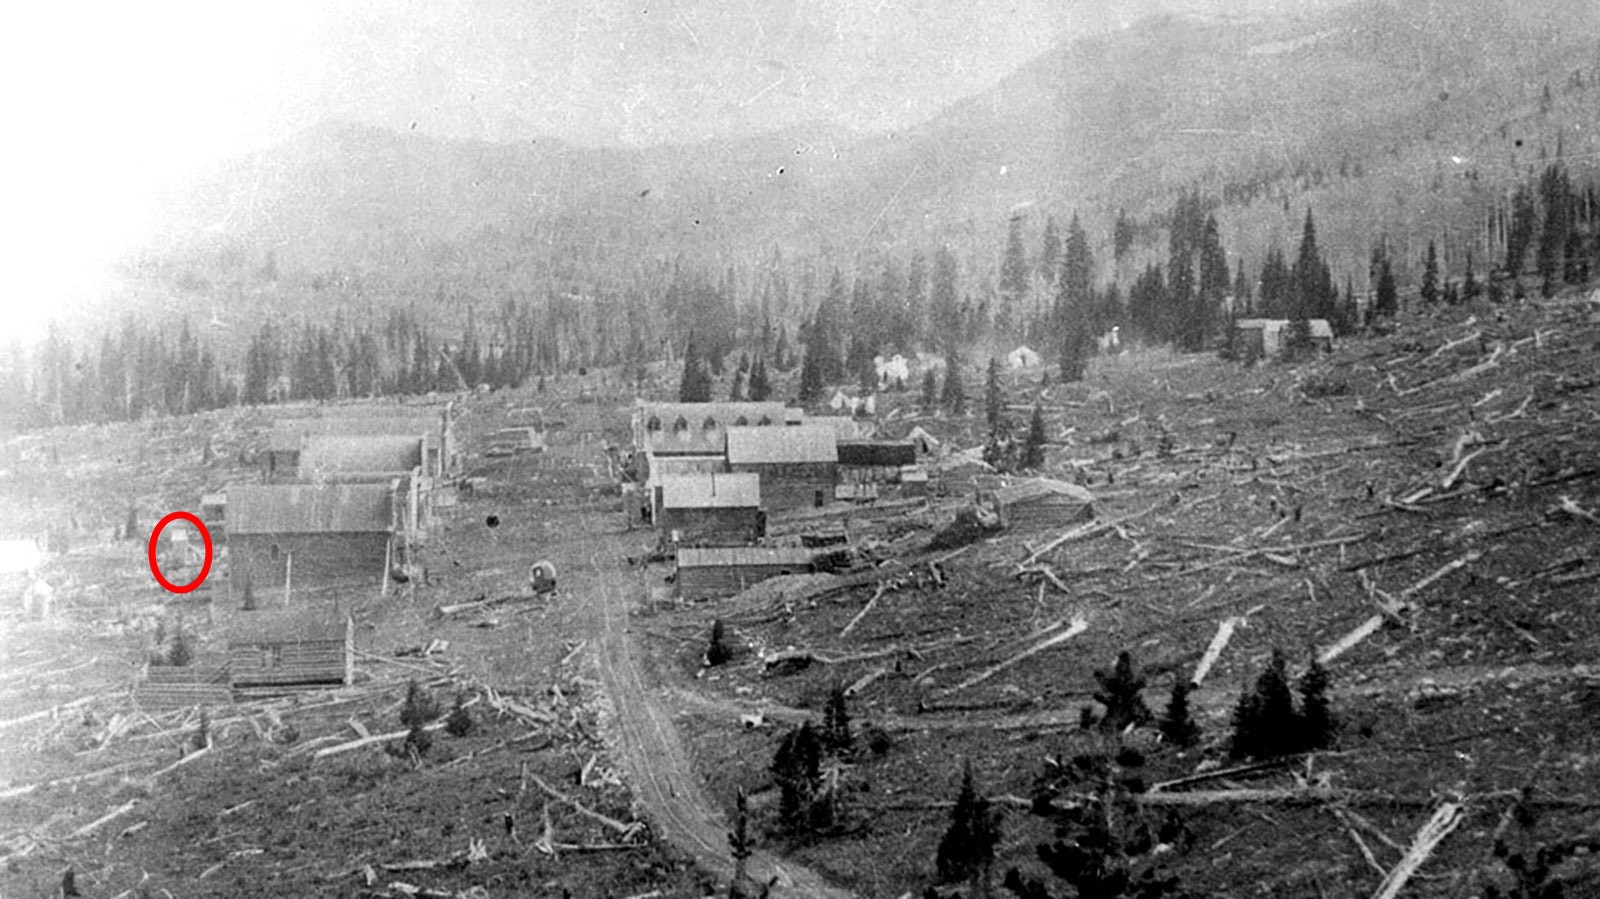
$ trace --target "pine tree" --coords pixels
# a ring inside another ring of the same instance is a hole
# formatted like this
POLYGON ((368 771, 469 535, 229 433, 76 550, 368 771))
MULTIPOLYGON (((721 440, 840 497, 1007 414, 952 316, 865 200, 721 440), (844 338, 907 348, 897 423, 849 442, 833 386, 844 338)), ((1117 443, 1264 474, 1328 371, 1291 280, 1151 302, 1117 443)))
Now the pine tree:
POLYGON ((1270 758, 1294 752, 1299 744, 1300 728, 1286 671, 1286 659, 1281 650, 1274 649, 1268 665, 1257 678, 1253 688, 1246 690, 1234 712, 1234 731, 1230 752, 1233 758, 1270 758))
POLYGON ((743 788, 739 786, 736 790, 736 808, 733 828, 728 834, 730 854, 734 861, 734 875, 729 892, 730 899, 754 899, 756 894, 750 889, 750 879, 747 872, 747 863, 754 851, 754 840, 749 831, 749 814, 746 794, 743 788))
POLYGON ((399 719, 401 724, 414 728, 418 728, 435 719, 439 715, 435 701, 415 679, 408 680, 406 697, 401 709, 399 719))
POLYGON ((842 684, 835 682, 830 689, 827 705, 825 706, 821 737, 827 751, 836 755, 848 754, 854 744, 845 690, 842 684))
POLYGON ((1332 746, 1337 736, 1338 722, 1331 710, 1328 695, 1331 679, 1326 669, 1313 654, 1309 668, 1299 679, 1299 689, 1302 697, 1301 710, 1301 749, 1306 751, 1326 749, 1332 746))
POLYGON ((732 659, 734 654, 726 636, 724 623, 722 619, 717 619, 713 621, 706 657, 707 666, 715 667, 724 664, 732 659))
POLYGON ((780 789, 780 819, 785 827, 792 832, 798 833, 807 827, 810 819, 810 807, 820 781, 821 744, 808 720, 784 736, 774 757, 771 769, 780 789))
POLYGON ((958 354, 948 354, 941 400, 941 405, 952 415, 966 415, 967 403, 961 370, 961 361, 958 354))
POLYGON ((1029 430, 1026 437, 1021 464, 1022 468, 1037 471, 1044 467, 1046 446, 1049 441, 1041 406, 1036 403, 1031 416, 1029 430))
POLYGON ((1200 727, 1193 719, 1189 703, 1189 695, 1194 689, 1194 683, 1180 679, 1174 682, 1168 703, 1159 725, 1159 730, 1166 742, 1181 748, 1191 747, 1199 741, 1200 727))
POLYGON ((1381 246, 1374 249, 1376 286, 1372 314, 1373 318, 1388 318, 1398 313, 1398 294, 1396 282, 1387 252, 1381 246))
POLYGON ((764 356, 758 356, 753 365, 747 392, 749 401, 758 402, 766 401, 771 395, 772 390, 764 356))
POLYGON ((684 364, 679 393, 679 401, 686 403, 711 402, 711 378, 705 367, 695 335, 691 332, 684 351, 684 364))
POLYGON ((1528 247, 1532 244, 1537 226, 1537 210, 1533 192, 1524 184, 1518 186, 1512 198, 1510 222, 1506 235, 1506 256, 1504 267, 1507 273, 1514 278, 1522 273, 1528 247))
POLYGON ((969 759, 964 766, 962 782, 951 816, 951 824, 937 846, 936 867, 939 879, 943 883, 970 882, 975 891, 984 892, 1000 839, 1000 812, 977 792, 971 764, 969 759))
POLYGON ((1053 284, 1058 275, 1058 269, 1062 252, 1062 243, 1054 217, 1047 215, 1037 272, 1047 285, 1053 284))
POLYGON ((1112 672, 1096 671, 1092 673, 1099 686, 1093 698, 1107 709, 1100 721, 1101 729, 1111 732, 1119 732, 1132 725, 1144 725, 1154 717, 1140 695, 1147 680, 1134 669, 1130 652, 1122 651, 1118 656, 1112 672))
POLYGON ((922 382, 922 389, 921 406, 924 414, 931 414, 939 407, 939 398, 937 377, 934 369, 930 368, 925 371, 922 382))
POLYGON ((991 356, 987 368, 985 398, 985 409, 986 419, 991 431, 995 430, 999 425, 1004 412, 1004 398, 1000 381, 1000 364, 997 357, 991 356))
POLYGON ((1466 270, 1461 290, 1461 296, 1462 300, 1469 303, 1476 299, 1482 292, 1481 286, 1475 275, 1473 253, 1468 248, 1466 262, 1466 270))
POLYGON ((1439 285, 1439 269, 1436 244, 1430 240, 1426 252, 1422 280, 1419 289, 1419 297, 1424 306, 1431 307, 1440 300, 1439 285))
POLYGON ((729 399, 732 403, 746 400, 745 392, 746 394, 745 379, 746 375, 744 370, 736 370, 734 376, 732 384, 730 388, 729 399))
POLYGON ((464 694, 458 693, 451 711, 447 717, 445 725, 445 730, 454 737, 464 737, 472 731, 474 723, 470 710, 466 707, 464 694))
POLYGON ((166 661, 167 665, 175 667, 185 667, 191 664, 193 657, 193 651, 187 634, 180 624, 174 631, 170 648, 167 653, 166 661))
POLYGON ((813 347, 808 347, 803 361, 799 387, 799 400, 802 405, 809 405, 817 402, 822 398, 824 383, 822 370, 824 366, 819 353, 813 352, 813 347))
POLYGON ((1022 216, 1015 215, 1010 218, 1006 250, 1001 265, 999 287, 999 307, 996 311, 1002 336, 1011 336, 1011 330, 1026 305, 1031 279, 1022 237, 1022 216))

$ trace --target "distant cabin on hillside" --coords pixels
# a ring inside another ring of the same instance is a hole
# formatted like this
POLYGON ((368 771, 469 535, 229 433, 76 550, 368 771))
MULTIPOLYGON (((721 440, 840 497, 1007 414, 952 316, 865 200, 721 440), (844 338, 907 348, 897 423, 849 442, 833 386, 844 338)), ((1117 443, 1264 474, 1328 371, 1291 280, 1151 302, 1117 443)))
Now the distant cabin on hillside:
MULTIPOLYGON (((839 480, 845 485, 898 483, 902 469, 917 462, 917 447, 909 441, 840 441, 837 446, 839 462, 839 480)), ((862 498, 858 491, 851 494, 851 498, 862 498)))
POLYGON ((838 472, 837 436, 832 428, 805 425, 785 428, 733 427, 727 433, 727 467, 730 472, 760 475, 763 507, 769 512, 790 510, 824 505, 833 498, 838 472))
POLYGON ((705 473, 663 477, 653 481, 651 487, 652 519, 658 530, 670 543, 686 546, 723 546, 747 544, 761 537, 765 529, 765 516, 761 508, 760 476, 753 474, 723 473, 705 473))
MULTIPOLYGON (((1240 319, 1234 323, 1234 352, 1238 358, 1272 358, 1280 355, 1286 345, 1289 334, 1290 321, 1285 319, 1240 319)), ((1313 345, 1321 352, 1332 351, 1333 333, 1330 322, 1323 319, 1310 319, 1309 323, 1313 345)))
POLYGON ((724 547, 720 548, 681 548, 677 551, 676 584, 678 595, 685 599, 717 599, 732 596, 763 580, 782 575, 808 573, 815 571, 812 551, 801 548, 724 547))
MULTIPOLYGON (((282 418, 275 423, 269 435, 264 461, 264 473, 268 483, 290 483, 307 479, 301 468, 301 457, 312 438, 408 438, 422 441, 419 462, 425 476, 431 478, 448 478, 459 471, 459 459, 448 409, 438 411, 382 406, 366 414, 357 414, 353 406, 326 411, 323 416, 304 418, 282 418)), ((384 449, 353 449, 355 443, 322 444, 321 452, 333 454, 331 458, 340 465, 373 464, 392 451, 387 441, 374 441, 373 446, 382 445, 384 449), (341 453, 352 453, 347 459, 339 459, 341 453)), ((330 457, 312 464, 327 467, 330 457)), ((397 464, 392 458, 384 464, 397 464)))
POLYGON ((1087 489, 1075 484, 1044 478, 1032 478, 997 488, 994 492, 1003 525, 1009 529, 1021 532, 1062 528, 1076 522, 1094 518, 1093 496, 1087 489))
POLYGON ((239 601, 246 574, 258 603, 275 606, 286 587, 292 595, 354 587, 386 588, 388 572, 407 555, 401 530, 402 511, 396 501, 395 484, 366 484, 231 486, 226 492, 230 600, 239 601))
POLYGON ((351 618, 335 605, 320 610, 314 607, 282 611, 244 613, 229 629, 228 662, 233 688, 254 688, 325 687, 351 684, 354 676, 354 630, 351 618))

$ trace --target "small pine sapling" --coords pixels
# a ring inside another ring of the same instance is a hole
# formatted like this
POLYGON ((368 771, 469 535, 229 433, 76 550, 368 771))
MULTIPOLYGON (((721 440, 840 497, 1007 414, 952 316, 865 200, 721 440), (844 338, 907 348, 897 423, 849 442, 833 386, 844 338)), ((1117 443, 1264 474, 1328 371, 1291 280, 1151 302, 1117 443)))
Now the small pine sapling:
POLYGON ((822 746, 809 720, 790 732, 783 737, 775 754, 771 769, 780 789, 780 819, 784 827, 797 834, 805 829, 810 815, 810 805, 819 782, 822 746))
POLYGON ((973 885, 975 894, 985 894, 989 870, 992 866, 1000 839, 1000 810, 992 808, 990 802, 978 793, 969 759, 964 765, 962 784, 952 812, 950 825, 938 845, 936 853, 936 868, 940 882, 949 883, 968 881, 973 885))
POLYGON ((1131 726, 1141 726, 1150 722, 1153 716, 1140 694, 1147 681, 1134 668, 1129 651, 1121 651, 1118 656, 1112 672, 1095 671, 1094 676, 1099 686, 1093 696, 1107 710, 1099 722, 1100 729, 1110 732, 1119 732, 1131 726))
POLYGON ((747 798, 744 789, 741 787, 736 790, 736 809, 733 828, 728 834, 730 854, 734 861, 734 875, 729 890, 729 899, 750 899, 759 894, 750 888, 754 885, 747 872, 747 861, 754 853, 754 840, 749 831, 749 819, 747 798))
POLYGON ((400 713, 400 723, 410 728, 419 728, 437 718, 439 713, 436 702, 414 678, 408 681, 406 697, 400 713))
POLYGON ((474 722, 470 711, 465 702, 465 694, 458 693, 451 711, 446 720, 445 729, 450 735, 458 738, 468 735, 474 727, 474 722))
POLYGON ((1174 682, 1166 709, 1159 725, 1160 734, 1167 743, 1180 748, 1188 748, 1194 746, 1199 740, 1200 728, 1193 718, 1189 702, 1189 695, 1195 688, 1192 682, 1180 679, 1174 682))
POLYGON ((822 738, 828 752, 837 755, 848 754, 853 744, 846 694, 843 685, 836 681, 831 687, 825 708, 822 729, 822 738))
POLYGON ((725 664, 732 659, 734 654, 727 638, 724 621, 717 619, 713 621, 708 648, 705 657, 706 666, 715 667, 725 664))

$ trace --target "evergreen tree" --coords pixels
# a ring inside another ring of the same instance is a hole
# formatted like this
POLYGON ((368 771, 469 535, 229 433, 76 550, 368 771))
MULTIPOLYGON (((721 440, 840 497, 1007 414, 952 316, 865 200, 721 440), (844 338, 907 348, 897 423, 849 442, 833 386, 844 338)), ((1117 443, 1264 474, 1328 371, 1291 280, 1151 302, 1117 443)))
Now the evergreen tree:
POLYGON ((184 629, 180 624, 174 631, 171 644, 166 657, 166 664, 175 667, 186 667, 190 665, 194 656, 189 637, 184 629))
POLYGON ((828 700, 824 712, 821 737, 827 751, 836 755, 848 754, 853 745, 853 740, 845 690, 842 684, 835 682, 830 689, 828 700))
POLYGON ((939 406, 940 398, 936 373, 934 369, 930 367, 925 371, 922 382, 922 391, 921 406, 924 414, 932 414, 939 406))
POLYGON ((964 764, 962 783, 952 812, 950 825, 937 847, 936 866, 939 880, 944 883, 969 882, 978 894, 984 891, 1000 840, 1000 812, 978 793, 970 760, 964 764))
POLYGON ((1045 452, 1048 441, 1048 436, 1041 406, 1037 402, 1032 413, 1029 429, 1024 446, 1021 466, 1025 469, 1040 471, 1045 465, 1045 452))
POLYGON ((734 875, 730 890, 730 899, 754 899, 755 895, 749 888, 749 877, 747 873, 747 863, 754 851, 754 840, 749 831, 749 818, 747 798, 743 788, 739 786, 736 790, 736 808, 733 828, 728 834, 730 854, 734 861, 734 875))
POLYGON ((1119 732, 1130 726, 1147 724, 1153 717, 1141 694, 1146 682, 1144 677, 1135 670, 1129 652, 1123 651, 1118 654, 1113 670, 1109 674, 1099 670, 1092 673, 1099 687, 1094 693, 1094 699, 1107 709, 1100 721, 1101 729, 1111 732, 1119 732))
POLYGON ((946 247, 941 246, 935 255, 931 282, 930 311, 934 337, 938 350, 948 361, 955 359, 958 350, 964 339, 964 324, 958 293, 958 265, 955 255, 946 247))
POLYGON ((1466 270, 1461 290, 1461 299, 1469 303, 1476 299, 1482 292, 1482 288, 1475 275, 1473 254, 1470 247, 1467 252, 1466 265, 1466 270))
POLYGON ((1194 683, 1180 679, 1174 682, 1166 709, 1159 724, 1159 730, 1166 742, 1181 748, 1189 748, 1199 741, 1200 727, 1193 719, 1189 703, 1189 695, 1195 688, 1194 683))
POLYGON ((803 405, 811 405, 821 400, 824 389, 823 370, 825 363, 820 359, 821 353, 815 353, 808 347, 802 366, 799 388, 799 402, 803 405))
POLYGON ((745 373, 743 370, 736 370, 734 374, 732 385, 730 386, 729 399, 732 402, 738 402, 746 400, 745 373))
POLYGON ((1418 296, 1425 307, 1430 307, 1437 303, 1440 298, 1439 285, 1439 268, 1436 245, 1431 239, 1426 250, 1423 274, 1418 296))
POLYGON ((784 736, 774 757, 771 769, 780 790, 780 819, 784 826, 792 832, 799 832, 807 828, 810 818, 810 806, 820 781, 822 748, 809 720, 784 736))
POLYGON ((1057 277, 1062 251, 1062 242, 1053 216, 1047 216, 1042 241, 1041 251, 1037 268, 1037 273, 1047 285, 1054 283, 1057 277))
POLYGON ((463 737, 469 734, 475 725, 469 709, 466 705, 464 694, 458 693, 451 711, 446 719, 445 730, 454 737, 463 737))
POLYGON ((1291 317, 1291 277, 1289 268, 1280 249, 1273 247, 1265 255, 1261 271, 1258 307, 1260 316, 1269 319, 1278 319, 1291 317))
POLYGON ((1372 312, 1373 318, 1385 318, 1394 316, 1398 311, 1398 292, 1392 266, 1385 248, 1381 245, 1373 250, 1376 289, 1372 312))
POLYGON ((690 403, 711 402, 711 378, 705 367, 695 334, 691 332, 685 347, 683 359, 683 370, 680 383, 679 402, 690 403))
POLYGON ((1290 317, 1297 320, 1318 318, 1332 319, 1335 302, 1335 293, 1330 272, 1319 251, 1312 212, 1308 207, 1305 219, 1299 251, 1290 275, 1292 296, 1290 317))
POLYGON ((1538 272, 1542 280, 1542 294, 1546 297, 1553 296, 1562 275, 1562 261, 1571 224, 1571 187, 1564 166, 1559 162, 1549 164, 1539 178, 1539 195, 1544 207, 1544 218, 1537 255, 1538 272))
POLYGON ((760 402, 768 400, 772 392, 769 376, 764 356, 758 355, 753 364, 747 392, 749 401, 760 402))
POLYGON ((1518 186, 1511 201, 1510 223, 1506 233, 1506 256, 1504 267, 1507 273, 1513 277, 1519 276, 1522 272, 1527 250, 1532 243, 1537 226, 1537 210, 1533 192, 1524 184, 1518 186))
POLYGON ((401 724, 415 729, 427 724, 439 716, 437 704, 424 688, 414 679, 409 679, 407 686, 407 693, 401 709, 399 719, 401 724))
POLYGON ((1124 209, 1119 208, 1116 217, 1113 232, 1113 257, 1115 262, 1120 263, 1126 256, 1131 249, 1135 240, 1136 232, 1134 224, 1124 209))
POLYGON ((1232 757, 1270 758, 1295 752, 1300 741, 1300 728, 1286 671, 1286 659, 1280 650, 1274 649, 1268 665, 1258 677, 1252 689, 1247 689, 1236 708, 1233 716, 1234 732, 1230 750, 1232 757))
POLYGON ((997 312, 998 330, 1006 337, 1013 336, 1013 328, 1025 308, 1031 282, 1030 271, 1022 236, 1022 216, 1013 214, 1009 223, 1007 243, 1000 271, 999 294, 999 308, 997 312))
POLYGON ((986 376, 985 407, 986 420, 992 432, 998 427, 1004 414, 1004 396, 1000 381, 1000 363, 997 357, 991 356, 987 368, 986 376))
POLYGON ((1299 687, 1302 699, 1301 708, 1301 750, 1325 750, 1333 745, 1338 729, 1338 723, 1331 710, 1328 695, 1331 679, 1326 669, 1313 654, 1309 668, 1300 678, 1299 687))
POLYGON ((726 636, 724 623, 722 619, 714 619, 705 658, 708 666, 715 667, 724 664, 732 659, 734 654, 726 636))
POLYGON ((953 352, 947 356, 945 376, 941 398, 941 405, 952 415, 965 415, 967 411, 967 402, 961 370, 961 360, 958 354, 953 352))

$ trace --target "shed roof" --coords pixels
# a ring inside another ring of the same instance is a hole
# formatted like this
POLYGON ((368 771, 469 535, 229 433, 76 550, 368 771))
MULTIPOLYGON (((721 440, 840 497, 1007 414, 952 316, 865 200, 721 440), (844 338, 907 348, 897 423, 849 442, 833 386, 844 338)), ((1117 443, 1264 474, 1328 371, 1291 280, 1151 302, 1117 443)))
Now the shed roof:
POLYGON ((379 434, 363 436, 314 435, 306 437, 298 462, 298 474, 302 480, 311 480, 318 476, 339 473, 408 472, 422 463, 424 437, 420 435, 396 435, 379 434))
POLYGON ((836 463, 838 459, 836 432, 831 428, 808 424, 775 429, 752 427, 747 428, 735 427, 727 431, 727 456, 729 464, 773 464, 827 462, 836 463))
MULTIPOLYGON (((1290 324, 1290 320, 1284 319, 1240 319, 1235 322, 1235 329, 1240 330, 1261 330, 1269 332, 1274 332, 1286 330, 1290 324)), ((1324 319, 1309 319, 1311 337, 1332 339, 1334 335, 1329 321, 1324 319)))
POLYGON ((1004 506, 1051 496, 1065 497, 1085 505, 1093 503, 1093 495, 1085 488, 1078 485, 1051 479, 1035 478, 1021 481, 996 489, 995 494, 1000 503, 1004 506))
POLYGON ((269 451, 279 452, 300 450, 305 439, 312 436, 357 436, 390 435, 419 436, 439 433, 444 420, 437 413, 417 412, 408 414, 376 415, 353 417, 278 420, 273 426, 268 443, 269 451))
POLYGON ((687 548, 677 549, 677 564, 678 568, 787 565, 799 568, 810 567, 815 556, 811 550, 793 547, 713 547, 687 548))
POLYGON ((344 640, 350 623, 348 612, 335 605, 299 607, 291 611, 279 610, 242 613, 227 624, 226 632, 230 646, 254 644, 344 640))
POLYGON ((655 483, 662 488, 662 507, 668 509, 693 508, 748 508, 760 506, 760 476, 752 473, 706 473, 671 475, 658 478, 655 483))
POLYGON ((227 492, 228 533, 234 535, 292 533, 390 533, 393 527, 392 484, 322 484, 318 485, 251 485, 230 487, 227 492))

